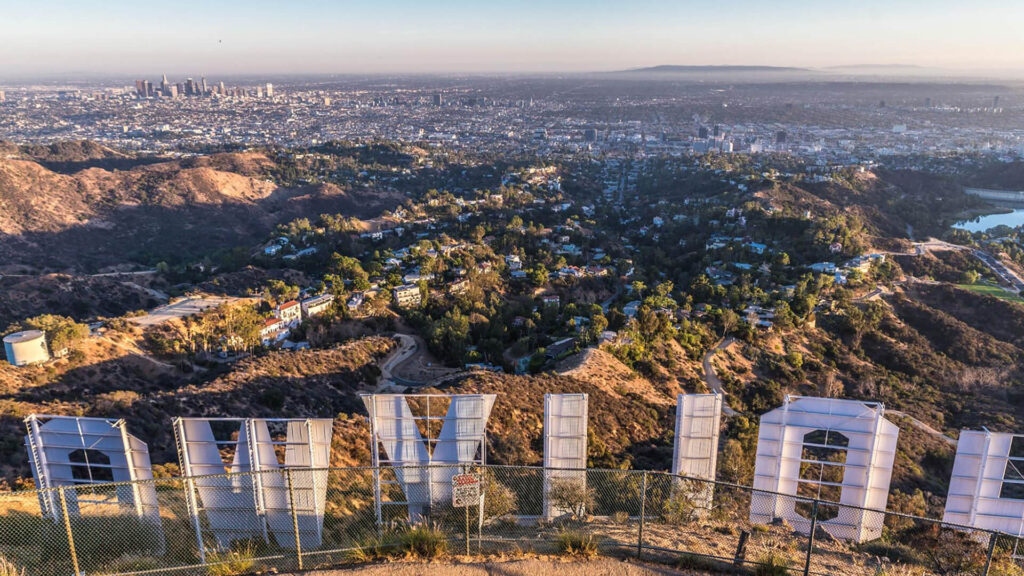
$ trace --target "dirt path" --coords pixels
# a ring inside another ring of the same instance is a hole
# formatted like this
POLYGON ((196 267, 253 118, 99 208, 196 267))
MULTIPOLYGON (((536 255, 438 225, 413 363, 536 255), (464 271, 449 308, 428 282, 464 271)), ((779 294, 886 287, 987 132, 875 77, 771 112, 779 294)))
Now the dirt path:
POLYGON ((705 354, 702 361, 705 382, 709 389, 719 394, 723 397, 722 410, 725 415, 732 416, 738 413, 728 405, 726 401, 727 395, 725 391, 721 380, 716 373, 711 361, 715 353, 719 350, 727 348, 735 342, 735 338, 730 336, 719 343, 705 354))
POLYGON ((346 576, 350 575, 371 576, 418 576, 422 575, 445 576, 696 576, 701 573, 677 570, 666 566, 642 564, 609 558, 598 558, 590 560, 573 561, 568 559, 530 559, 464 564, 448 562, 422 563, 406 563, 400 562, 358 567, 342 570, 313 571, 304 573, 309 576, 346 576))

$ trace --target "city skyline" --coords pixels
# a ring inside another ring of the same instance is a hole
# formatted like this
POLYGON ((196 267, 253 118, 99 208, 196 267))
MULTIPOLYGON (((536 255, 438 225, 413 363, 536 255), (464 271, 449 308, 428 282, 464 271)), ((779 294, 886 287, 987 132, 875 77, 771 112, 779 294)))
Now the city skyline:
POLYGON ((1024 40, 1014 27, 1024 16, 1024 6, 1004 0, 983 0, 969 6, 948 0, 847 3, 784 0, 767 7, 752 0, 740 0, 724 7, 688 1, 667 6, 647 1, 624 4, 570 0, 552 5, 531 0, 482 6, 460 0, 427 6, 396 0, 381 3, 355 2, 342 6, 324 2, 304 2, 284 12, 278 4, 228 2, 210 7, 192 1, 144 6, 117 0, 101 4, 49 2, 46 18, 40 18, 38 6, 12 5, 0 25, 0 69, 4 78, 71 75, 137 75, 149 69, 176 75, 201 68, 206 75, 248 74, 389 73, 599 72, 659 65, 762 65, 819 68, 834 66, 912 64, 955 74, 985 74, 1024 71, 1024 40))

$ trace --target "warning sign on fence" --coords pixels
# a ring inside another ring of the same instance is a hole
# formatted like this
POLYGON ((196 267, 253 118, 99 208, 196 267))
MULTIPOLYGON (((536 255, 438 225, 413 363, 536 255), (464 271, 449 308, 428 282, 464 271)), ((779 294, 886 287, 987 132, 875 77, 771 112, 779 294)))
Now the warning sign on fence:
POLYGON ((481 480, 478 474, 459 474, 452 477, 452 499, 454 507, 466 507, 478 504, 480 499, 480 488, 481 480))

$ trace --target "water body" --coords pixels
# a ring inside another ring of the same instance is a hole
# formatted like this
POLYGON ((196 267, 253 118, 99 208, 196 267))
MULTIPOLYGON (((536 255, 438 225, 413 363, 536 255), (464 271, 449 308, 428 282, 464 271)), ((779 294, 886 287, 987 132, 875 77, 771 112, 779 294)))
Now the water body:
POLYGON ((991 228, 1001 225, 1005 225, 1011 227, 1015 227, 1024 225, 1024 208, 1015 208, 1009 213, 991 214, 979 217, 969 220, 959 221, 952 226, 972 232, 983 232, 991 228))

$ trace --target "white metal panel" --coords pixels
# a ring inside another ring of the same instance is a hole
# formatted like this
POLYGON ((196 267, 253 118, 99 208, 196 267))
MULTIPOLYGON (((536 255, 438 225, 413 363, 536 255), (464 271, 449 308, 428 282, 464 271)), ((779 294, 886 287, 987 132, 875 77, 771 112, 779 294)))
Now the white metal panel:
POLYGON ((221 546, 227 546, 233 540, 273 536, 280 546, 295 547, 295 542, 287 477, 282 471, 290 469, 301 542, 304 547, 313 548, 321 544, 332 428, 331 419, 229 419, 178 418, 175 426, 183 475, 191 478, 199 497, 193 513, 205 515, 209 528, 221 546), (235 427, 230 439, 216 440, 211 423, 215 421, 226 422, 235 427), (285 440, 275 440, 270 427, 283 423, 285 440), (222 459, 221 449, 234 450, 229 464, 222 459), (276 449, 283 445, 284 462, 280 462, 276 449), (225 472, 242 475, 225 476, 225 472))
MULTIPOLYGON (((789 396, 782 407, 762 415, 755 464, 754 489, 783 494, 779 496, 757 492, 752 495, 750 516, 751 522, 766 523, 782 517, 798 530, 808 532, 811 521, 797 512, 795 500, 784 495, 797 496, 800 484, 817 484, 813 481, 801 480, 800 473, 806 435, 819 430, 843 434, 849 443, 840 449, 845 455, 839 503, 876 510, 885 510, 899 430, 897 426, 884 419, 884 409, 881 404, 828 398, 797 397, 789 396)), ((841 507, 836 518, 819 522, 838 538, 860 542, 877 538, 881 535, 884 513, 841 507)))
MULTIPOLYGON (((361 396, 368 413, 373 438, 372 445, 373 465, 390 464, 397 480, 403 490, 411 519, 417 519, 426 506, 450 501, 452 477, 460 471, 459 464, 483 464, 486 459, 486 425, 496 399, 495 394, 441 395, 426 395, 366 394, 361 396), (423 430, 431 430, 430 422, 442 421, 442 425, 436 437, 424 437, 419 424, 424 423, 423 430), (408 399, 417 399, 426 404, 426 414, 414 413, 408 399), (431 411, 431 400, 437 412, 431 411), (438 415, 443 408, 444 416, 438 415)), ((378 476, 377 501, 379 520, 381 500, 378 476)))
POLYGON ((577 482, 586 485, 588 401, 588 394, 545 394, 544 424, 544 514, 547 519, 563 515, 569 511, 560 509, 549 500, 549 493, 552 485, 558 482, 577 482))
MULTIPOLYGON (((722 398, 717 394, 680 394, 677 398, 677 406, 672 470, 673 474, 704 480, 715 480, 721 414, 722 398)), ((691 483, 687 487, 689 499, 701 510, 710 510, 713 498, 714 486, 710 483, 691 483)))
POLYGON ((212 419, 192 418, 178 418, 175 423, 175 431, 178 436, 180 465, 183 476, 195 477, 192 481, 199 498, 192 513, 198 516, 201 512, 205 516, 209 528, 220 546, 228 546, 232 541, 264 536, 263 523, 259 515, 256 490, 253 476, 244 473, 252 471, 251 453, 244 419, 217 419, 235 424, 237 437, 235 441, 217 441, 211 425, 212 419), (221 446, 234 450, 231 460, 228 464, 222 459, 221 446), (225 476, 226 472, 241 475, 225 476))
POLYGON ((677 398, 676 431, 672 469, 673 474, 714 481, 716 466, 721 413, 721 396, 716 394, 680 394, 677 398))
MULTIPOLYGON (((127 433, 124 421, 111 419, 41 415, 31 414, 25 421, 28 433, 24 439, 37 488, 53 488, 61 486, 96 485, 112 482, 118 483, 153 479, 147 444, 127 433), (101 453, 110 463, 88 462, 89 453, 101 453), (92 471, 109 470, 110 480, 93 478, 92 471), (71 455, 82 450, 85 462, 72 461, 71 455)), ((133 510, 135 514, 159 524, 160 520, 155 488, 152 484, 134 484, 116 487, 114 491, 117 507, 133 510)), ((57 519, 60 512, 55 492, 40 492, 41 512, 57 519)), ((77 491, 66 491, 66 497, 70 512, 77 515, 80 498, 77 491)), ((106 503, 106 500, 89 501, 95 504, 106 503)))
POLYGON ((1011 457, 1011 449, 1015 438, 1024 443, 1024 435, 983 431, 962 430, 958 442, 943 520, 949 523, 1002 532, 1016 536, 1024 536, 1024 500, 1001 497, 1004 481, 1016 479, 1016 474, 1008 474, 1008 463, 1011 470, 1024 471, 1024 461, 1011 457))

